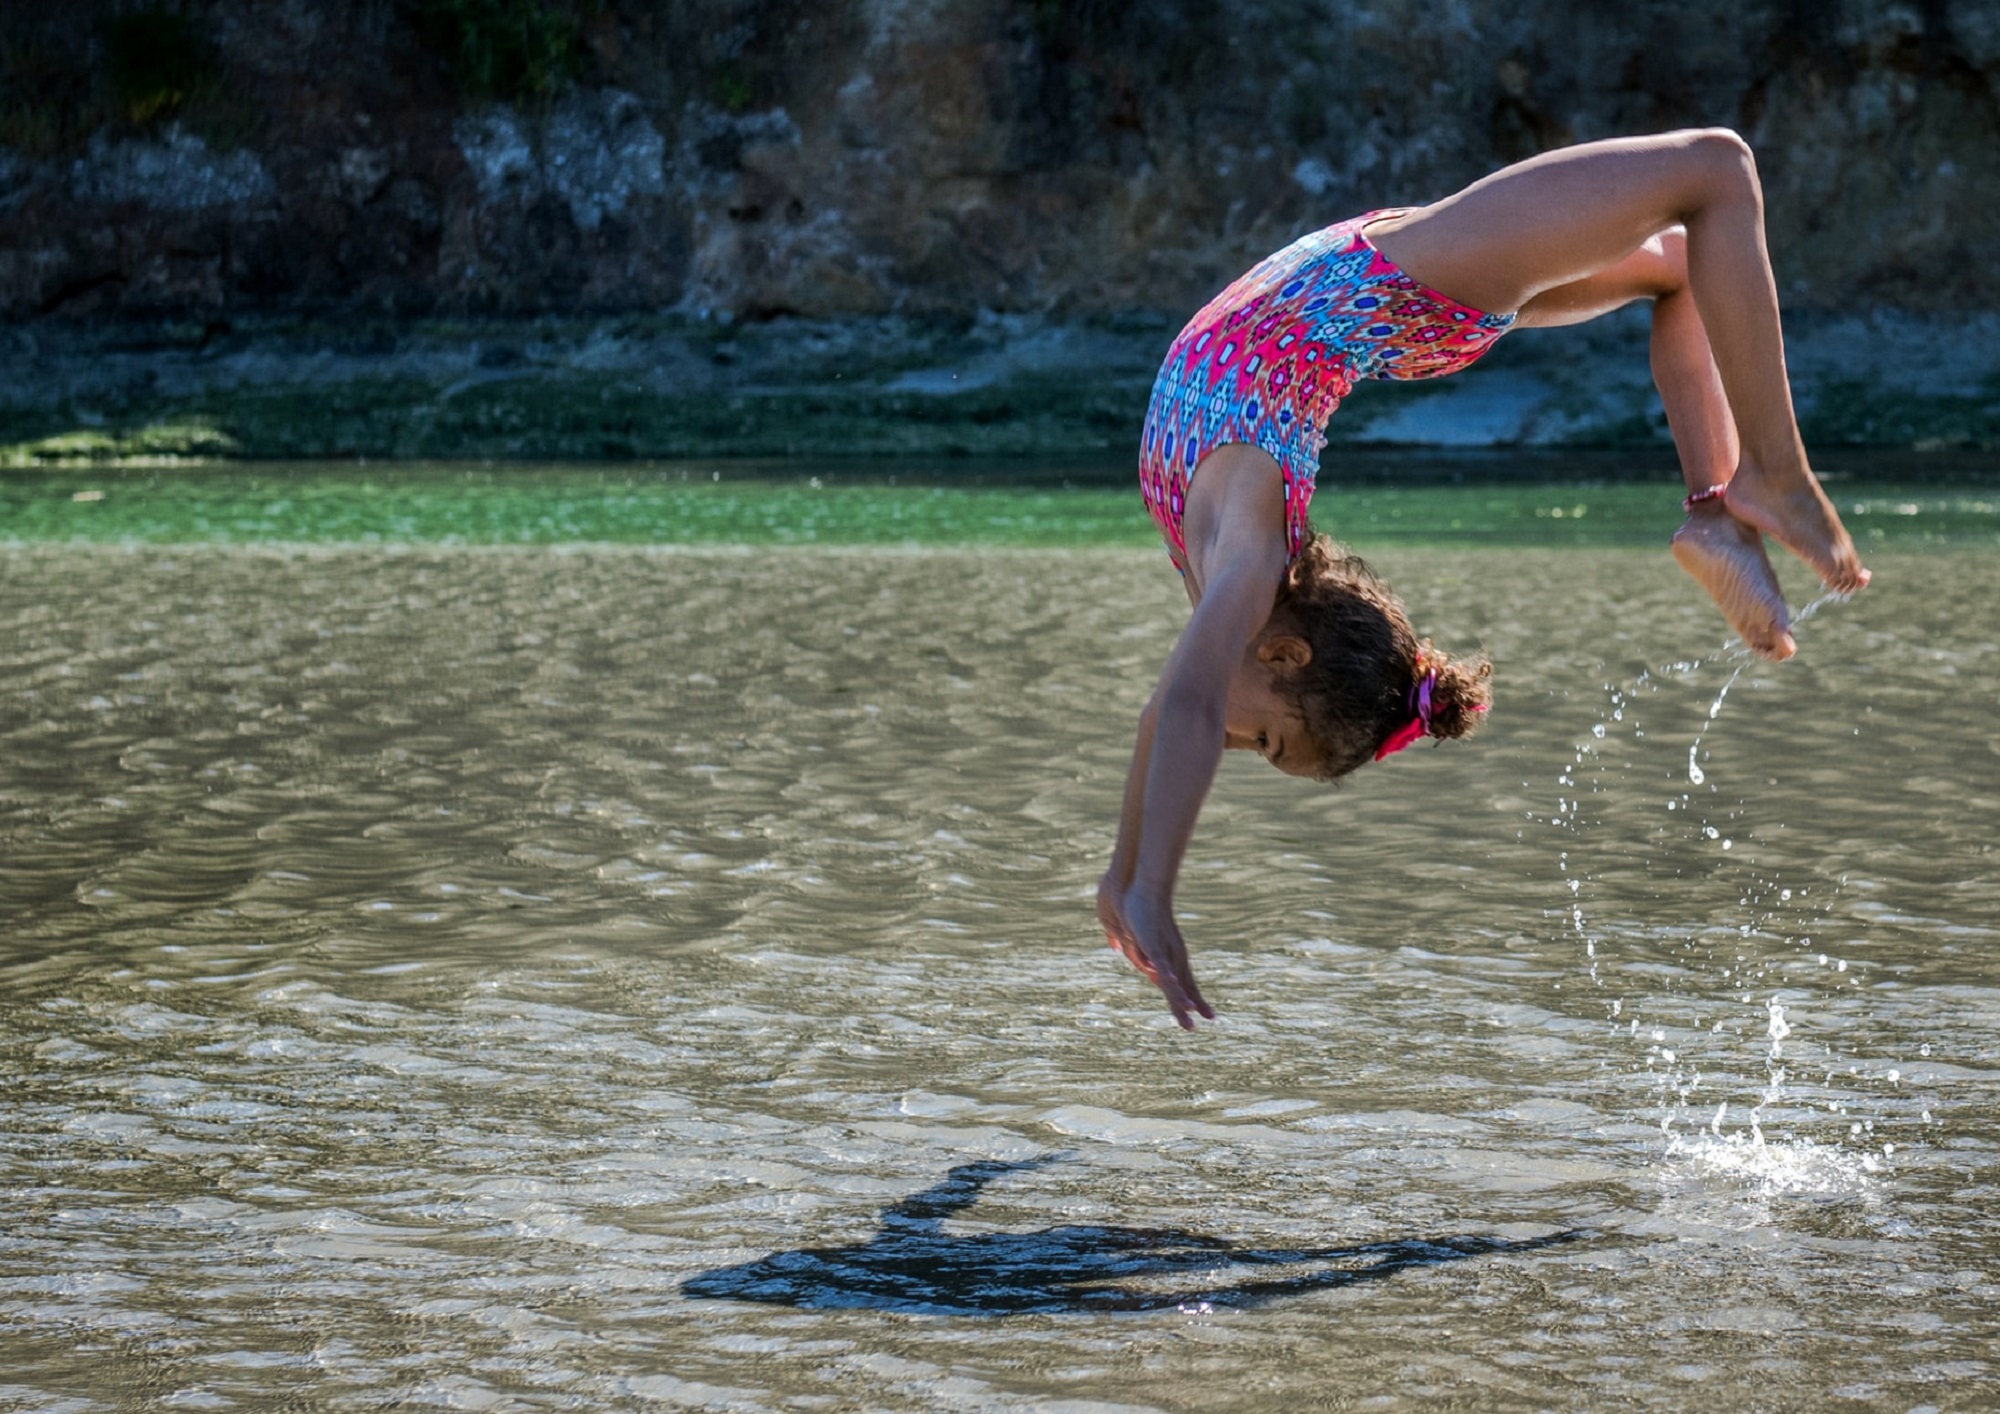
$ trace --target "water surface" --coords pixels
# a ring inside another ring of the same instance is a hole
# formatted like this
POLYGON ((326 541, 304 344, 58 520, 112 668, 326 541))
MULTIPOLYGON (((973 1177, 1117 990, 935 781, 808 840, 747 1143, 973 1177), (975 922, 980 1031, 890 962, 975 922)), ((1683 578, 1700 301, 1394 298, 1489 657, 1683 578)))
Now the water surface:
POLYGON ((1716 619, 1657 549, 1384 547, 1377 556, 1427 633, 1495 657, 1498 704, 1482 740, 1403 755, 1326 792, 1231 757, 1194 843, 1181 896, 1199 970, 1222 1020, 1188 1037, 1091 931, 1089 891, 1109 849, 1131 725, 1185 612, 1156 548, 826 548, 158 543, 132 534, 111 543, 16 543, 0 560, 0 1043, 9 1086, 0 1107, 0 1406, 39 1409, 344 1407, 785 1409, 1970 1408, 1998 1400, 2000 1045, 1998 557, 1965 541, 1876 555, 1877 587, 1804 623, 1794 664, 1743 666, 1716 619))
MULTIPOLYGON (((1158 543, 1126 464, 1045 465, 982 461, 940 467, 859 460, 818 464, 738 462, 631 464, 290 463, 56 468, 0 473, 0 542, 114 543, 560 545, 582 542, 644 545, 1150 547, 1158 543)), ((1345 449, 1321 474, 1318 507, 1330 530, 1363 546, 1473 544, 1549 547, 1658 546, 1680 521, 1676 476, 1653 451, 1440 457, 1402 451, 1366 455, 1345 449)), ((1987 461, 1872 456, 1826 474, 1841 511, 1863 548, 1966 546, 2000 549, 2000 473, 1987 461)))

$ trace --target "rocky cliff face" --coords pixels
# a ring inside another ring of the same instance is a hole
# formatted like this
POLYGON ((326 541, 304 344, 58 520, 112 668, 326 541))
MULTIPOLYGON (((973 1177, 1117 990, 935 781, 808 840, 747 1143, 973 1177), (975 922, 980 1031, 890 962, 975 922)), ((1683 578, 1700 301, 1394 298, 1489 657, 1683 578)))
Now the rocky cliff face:
POLYGON ((254 313, 712 312, 740 318, 1186 311, 1255 257, 1301 230, 1361 208, 1432 199, 1499 163, 1572 140, 1698 123, 1735 125, 1760 149, 1775 259, 1793 309, 2000 310, 2000 7, 1987 0, 1520 0, 1514 4, 1377 0, 664 0, 215 0, 138 13, 120 0, 77 0, 60 11, 0 19, 0 311, 10 320, 164 315, 220 322, 254 313))
MULTIPOLYGON (((61 9, 0 9, 0 465, 110 456, 670 456, 810 453, 1128 455, 1152 370, 1173 328, 1223 281, 1298 232, 1359 209, 1435 198, 1503 162, 1575 140, 1694 124, 1734 125, 1759 147, 1801 418, 1815 445, 2000 446, 2000 5, 1993 0, 1430 0, 159 0, 72 0, 61 9)), ((1637 316, 1506 342, 1465 379, 1360 391, 1331 429, 1337 443, 1649 445, 1665 439, 1637 316)))

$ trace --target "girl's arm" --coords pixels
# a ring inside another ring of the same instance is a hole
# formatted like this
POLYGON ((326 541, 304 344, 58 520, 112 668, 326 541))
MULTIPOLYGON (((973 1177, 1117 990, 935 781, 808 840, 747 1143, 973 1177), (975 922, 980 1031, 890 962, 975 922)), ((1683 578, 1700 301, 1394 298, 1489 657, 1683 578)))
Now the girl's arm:
MULTIPOLYGON (((1122 800, 1119 828, 1111 863, 1098 883, 1096 913, 1111 946, 1122 953, 1148 980, 1165 990, 1159 975, 1123 918, 1121 902, 1130 888, 1136 870, 1140 837, 1142 833, 1146 780, 1158 716, 1159 694, 1157 688, 1140 715, 1137 738, 1122 800)), ((1193 989, 1192 977, 1184 979, 1186 987, 1193 989)), ((1199 1001, 1199 989, 1194 989, 1194 999, 1199 1001)))
POLYGON ((1152 699, 1142 714, 1112 864, 1099 886, 1098 913, 1110 939, 1165 995, 1178 1024, 1192 1030, 1192 1015, 1214 1016, 1194 981, 1183 938, 1173 917, 1173 894, 1179 868, 1224 749, 1230 680, 1268 618, 1284 571, 1283 487, 1273 462, 1246 475, 1231 475, 1228 465, 1202 467, 1212 502, 1189 521, 1212 532, 1188 538, 1196 570, 1205 570, 1194 614, 1167 661, 1152 699))
POLYGON ((1129 887, 1136 869, 1145 793, 1145 778, 1158 717, 1159 693, 1157 688, 1141 712, 1133 755, 1123 795, 1119 827, 1112 860, 1100 886, 1100 893, 1106 885, 1120 893, 1129 887))

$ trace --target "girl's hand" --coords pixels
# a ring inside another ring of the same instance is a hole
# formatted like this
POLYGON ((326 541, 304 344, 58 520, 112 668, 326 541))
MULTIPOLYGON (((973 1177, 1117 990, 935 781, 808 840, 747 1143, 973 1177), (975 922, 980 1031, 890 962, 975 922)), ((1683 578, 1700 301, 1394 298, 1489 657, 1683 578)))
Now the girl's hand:
POLYGON ((1194 1030, 1193 1013, 1212 1021, 1217 1014, 1202 996, 1192 974, 1185 942, 1172 916, 1171 905, 1156 906, 1138 897, 1133 891, 1119 889, 1109 873, 1100 880, 1097 896, 1097 914, 1110 946, 1124 955, 1144 976, 1163 992, 1176 1021, 1183 1029, 1194 1030))

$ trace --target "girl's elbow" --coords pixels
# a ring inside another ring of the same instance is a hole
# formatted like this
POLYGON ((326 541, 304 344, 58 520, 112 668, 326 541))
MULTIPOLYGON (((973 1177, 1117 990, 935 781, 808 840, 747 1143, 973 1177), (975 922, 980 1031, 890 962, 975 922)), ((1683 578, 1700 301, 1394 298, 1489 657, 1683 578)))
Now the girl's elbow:
POLYGON ((1190 743, 1209 737, 1220 739, 1223 734, 1226 711, 1225 694, 1204 679, 1174 681, 1163 685, 1148 710, 1157 709, 1154 728, 1167 730, 1172 737, 1184 743, 1190 743))

